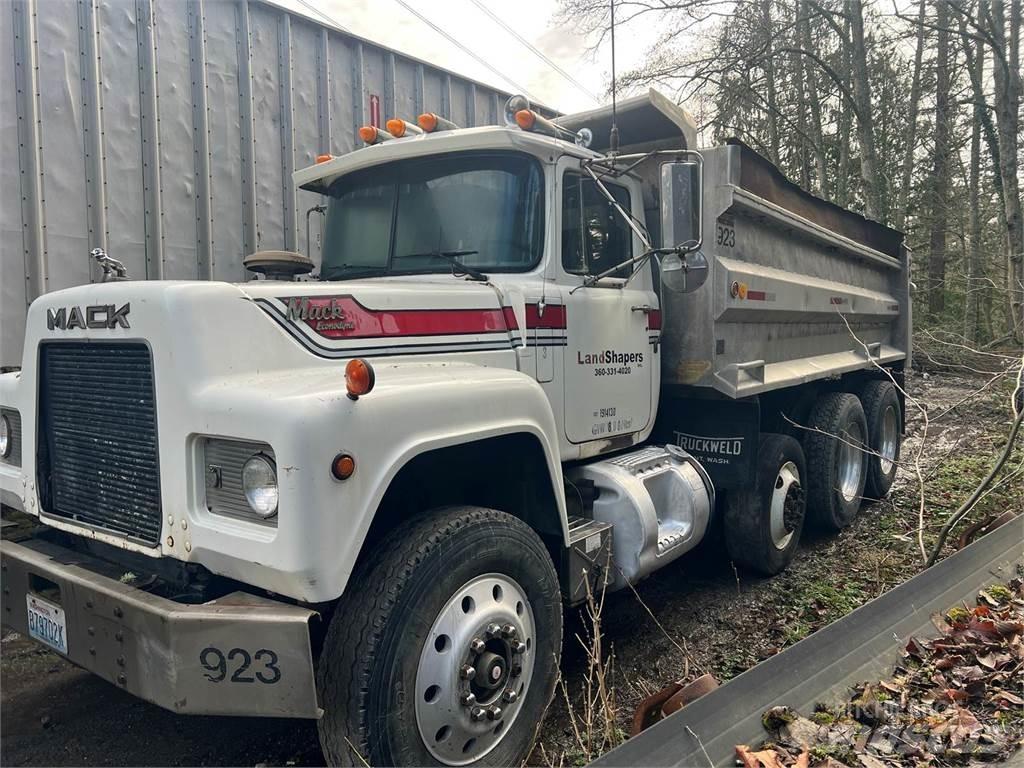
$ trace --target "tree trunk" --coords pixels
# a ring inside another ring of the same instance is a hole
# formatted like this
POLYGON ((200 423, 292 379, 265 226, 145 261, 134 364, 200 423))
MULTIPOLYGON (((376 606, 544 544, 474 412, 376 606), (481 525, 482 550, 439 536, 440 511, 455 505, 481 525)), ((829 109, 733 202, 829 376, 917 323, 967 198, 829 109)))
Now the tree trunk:
POLYGON ((1020 341, 1024 322, 1024 235, 1020 189, 1018 155, 1020 98, 1021 84, 1019 46, 1021 26, 1021 0, 1011 0, 1008 30, 1006 24, 1003 0, 992 0, 990 8, 991 35, 999 49, 994 51, 996 59, 993 68, 993 76, 999 157, 999 169, 1005 213, 1007 253, 1007 282, 1010 328, 1016 339, 1020 341))
MULTIPOLYGON (((799 64, 802 68, 803 76, 807 88, 811 119, 809 127, 815 166, 815 178, 810 189, 828 200, 827 165, 824 146, 821 105, 816 72, 810 65, 806 57, 801 56, 799 64)), ((812 43, 809 16, 810 10, 804 2, 797 7, 798 25, 802 48, 813 53, 815 49, 812 43)))
POLYGON ((771 0, 761 0, 761 20, 765 42, 764 63, 766 82, 767 120, 768 126, 770 158, 777 167, 780 163, 780 155, 779 114, 777 98, 776 76, 773 46, 774 32, 771 11, 771 0))
POLYGON ((937 20, 935 119, 933 169, 930 187, 930 225, 928 271, 928 313, 934 317, 945 309, 946 242, 949 189, 950 68, 949 55, 948 6, 943 2, 936 4, 937 20))
MULTIPOLYGON (((981 320, 980 310, 982 296, 985 291, 983 255, 981 240, 981 222, 979 192, 980 182, 980 148, 983 105, 975 100, 971 135, 968 192, 969 218, 969 249, 967 254, 964 337, 970 342, 976 343, 980 340, 981 320)), ((965 50, 967 60, 973 71, 972 79, 981 82, 984 75, 984 48, 979 44, 973 56, 969 48, 965 50)))
POLYGON ((887 219, 883 201, 883 186, 877 159, 866 46, 862 0, 850 0, 845 9, 850 18, 852 77, 853 94, 856 101, 856 112, 861 160, 861 174, 864 184, 865 210, 868 217, 883 222, 887 219))
MULTIPOLYGON (((835 202, 842 207, 848 207, 850 200, 849 169, 851 150, 850 143, 852 104, 840 94, 839 99, 838 139, 839 145, 839 152, 836 182, 835 202)), ((842 67, 841 75, 845 83, 850 83, 852 69, 850 47, 848 43, 850 35, 850 23, 849 16, 844 14, 843 21, 843 38, 840 56, 842 67)))
POLYGON ((894 213, 894 224, 896 229, 902 230, 905 225, 910 186, 911 186, 914 161, 914 151, 916 147, 918 107, 921 96, 921 72, 925 33, 924 19, 926 10, 926 0, 921 0, 919 5, 917 38, 909 99, 907 124, 906 128, 901 181, 894 213))

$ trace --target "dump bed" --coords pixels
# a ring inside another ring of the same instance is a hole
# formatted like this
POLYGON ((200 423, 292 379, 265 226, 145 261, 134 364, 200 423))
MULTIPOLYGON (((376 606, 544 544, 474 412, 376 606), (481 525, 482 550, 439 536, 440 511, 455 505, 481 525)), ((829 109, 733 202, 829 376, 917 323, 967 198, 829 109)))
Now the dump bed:
POLYGON ((880 364, 908 362, 910 347, 909 261, 901 233, 811 195, 785 179, 771 163, 738 141, 701 151, 704 158, 703 249, 711 268, 706 283, 693 293, 683 294, 663 290, 663 382, 670 388, 711 388, 735 399, 880 364))

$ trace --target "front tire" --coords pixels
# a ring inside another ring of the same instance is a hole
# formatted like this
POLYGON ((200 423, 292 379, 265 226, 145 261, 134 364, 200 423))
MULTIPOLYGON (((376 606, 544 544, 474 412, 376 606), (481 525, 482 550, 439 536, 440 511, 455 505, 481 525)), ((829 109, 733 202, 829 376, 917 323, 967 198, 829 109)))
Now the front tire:
POLYGON ((505 512, 475 507, 439 509, 389 536, 354 574, 332 618, 318 667, 318 687, 325 713, 318 726, 325 758, 332 765, 518 765, 527 757, 555 686, 562 639, 562 610, 557 574, 542 540, 526 524, 505 512))
POLYGON ((794 557, 803 528, 806 508, 805 488, 806 467, 803 449, 793 437, 777 434, 762 435, 759 447, 756 486, 749 490, 729 492, 726 501, 724 520, 726 546, 732 560, 753 572, 768 576, 777 574, 786 568, 794 557))

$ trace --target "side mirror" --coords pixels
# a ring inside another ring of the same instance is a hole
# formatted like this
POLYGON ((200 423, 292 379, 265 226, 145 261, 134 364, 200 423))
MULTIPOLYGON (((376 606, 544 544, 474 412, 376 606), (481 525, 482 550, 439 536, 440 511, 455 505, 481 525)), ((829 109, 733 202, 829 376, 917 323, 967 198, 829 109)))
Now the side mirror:
POLYGON ((668 249, 677 248, 684 252, 698 250, 702 243, 702 166, 699 162, 689 160, 678 162, 669 162, 661 164, 661 230, 663 247, 668 249))

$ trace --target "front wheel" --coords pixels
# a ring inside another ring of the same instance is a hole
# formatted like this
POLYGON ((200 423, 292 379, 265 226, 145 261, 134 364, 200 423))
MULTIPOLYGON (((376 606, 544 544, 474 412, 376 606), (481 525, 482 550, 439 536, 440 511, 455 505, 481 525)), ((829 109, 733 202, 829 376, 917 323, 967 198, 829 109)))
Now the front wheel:
POLYGON ((356 571, 330 623, 318 670, 318 685, 325 713, 319 724, 321 744, 329 764, 363 765, 518 765, 529 755, 539 723, 554 691, 561 646, 562 614, 558 577, 543 542, 526 524, 505 512, 473 507, 439 509, 391 536, 356 571))

